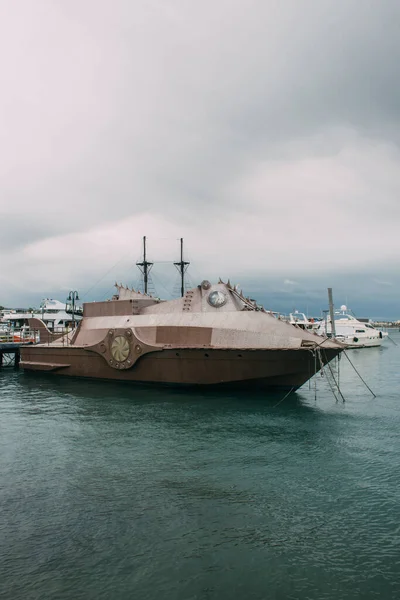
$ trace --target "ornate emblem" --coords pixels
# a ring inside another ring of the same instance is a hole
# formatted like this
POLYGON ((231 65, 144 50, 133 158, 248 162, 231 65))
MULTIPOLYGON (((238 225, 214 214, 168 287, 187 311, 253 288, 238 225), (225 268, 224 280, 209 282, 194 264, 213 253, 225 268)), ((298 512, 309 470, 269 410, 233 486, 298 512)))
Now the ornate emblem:
POLYGON ((115 337, 111 345, 111 352, 112 356, 116 361, 121 362, 125 361, 129 355, 130 351, 130 347, 129 342, 125 336, 120 335, 120 336, 115 337))
POLYGON ((210 293, 207 299, 210 305, 216 308, 218 308, 222 306, 226 303, 228 299, 226 294, 221 291, 217 290, 210 293))

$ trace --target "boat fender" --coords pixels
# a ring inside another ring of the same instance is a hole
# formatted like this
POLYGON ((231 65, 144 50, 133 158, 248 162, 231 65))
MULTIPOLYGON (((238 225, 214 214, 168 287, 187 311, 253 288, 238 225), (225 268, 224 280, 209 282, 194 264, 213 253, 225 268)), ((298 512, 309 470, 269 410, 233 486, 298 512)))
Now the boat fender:
POLYGON ((359 341, 357 337, 354 337, 353 340, 354 342, 358 342, 359 341))
POLYGON ((383 336, 381 331, 379 331, 379 337, 381 340, 383 336))

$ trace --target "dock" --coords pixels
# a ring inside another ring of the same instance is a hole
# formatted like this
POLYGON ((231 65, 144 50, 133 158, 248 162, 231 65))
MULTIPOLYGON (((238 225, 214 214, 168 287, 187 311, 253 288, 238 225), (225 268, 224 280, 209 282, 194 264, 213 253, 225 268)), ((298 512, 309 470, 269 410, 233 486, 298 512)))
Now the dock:
POLYGON ((35 341, 35 333, 17 330, 14 330, 0 335, 0 367, 11 366, 18 368, 20 360, 20 351, 21 347, 33 344, 35 341))
POLYGON ((5 342, 0 342, 0 368, 4 366, 13 366, 16 368, 18 368, 20 360, 20 349, 21 345, 27 345, 23 343, 5 342))

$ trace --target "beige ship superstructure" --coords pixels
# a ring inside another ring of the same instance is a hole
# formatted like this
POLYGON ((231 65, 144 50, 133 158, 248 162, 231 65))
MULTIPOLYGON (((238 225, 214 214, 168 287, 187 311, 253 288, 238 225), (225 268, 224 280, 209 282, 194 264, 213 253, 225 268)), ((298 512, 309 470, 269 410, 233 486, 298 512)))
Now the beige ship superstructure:
POLYGON ((165 302, 122 286, 117 286, 117 293, 111 301, 84 303, 83 318, 76 330, 54 340, 39 319, 33 319, 29 326, 40 331, 42 343, 21 349, 21 365, 27 371, 46 371, 54 374, 127 381, 141 383, 228 387, 252 389, 299 388, 318 370, 342 351, 341 345, 277 319, 228 283, 221 282, 214 284, 204 280, 200 285, 186 292, 182 298, 165 302))

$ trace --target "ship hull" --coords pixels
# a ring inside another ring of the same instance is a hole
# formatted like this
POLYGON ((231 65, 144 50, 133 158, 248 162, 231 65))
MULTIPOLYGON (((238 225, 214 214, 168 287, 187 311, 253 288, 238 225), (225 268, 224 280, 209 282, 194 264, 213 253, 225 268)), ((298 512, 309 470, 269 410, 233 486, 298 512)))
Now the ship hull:
POLYGON ((338 336, 337 340, 341 342, 345 347, 350 349, 361 348, 380 347, 384 339, 379 337, 370 338, 372 337, 367 338, 354 338, 354 336, 338 336), (354 339, 358 339, 356 343, 354 339))
MULTIPOLYGON (((101 355, 79 347, 63 347, 38 345, 23 348, 21 358, 20 366, 27 371, 39 371, 57 375, 123 381, 135 383, 182 386, 194 386, 259 390, 298 389, 320 369, 320 359, 316 360, 314 354, 308 349, 239 350, 219 349, 181 349, 177 348, 152 352, 140 358, 132 368, 125 370, 120 370, 110 367, 101 355)), ((324 363, 328 362, 339 354, 340 348, 326 348, 321 355, 324 363)))

